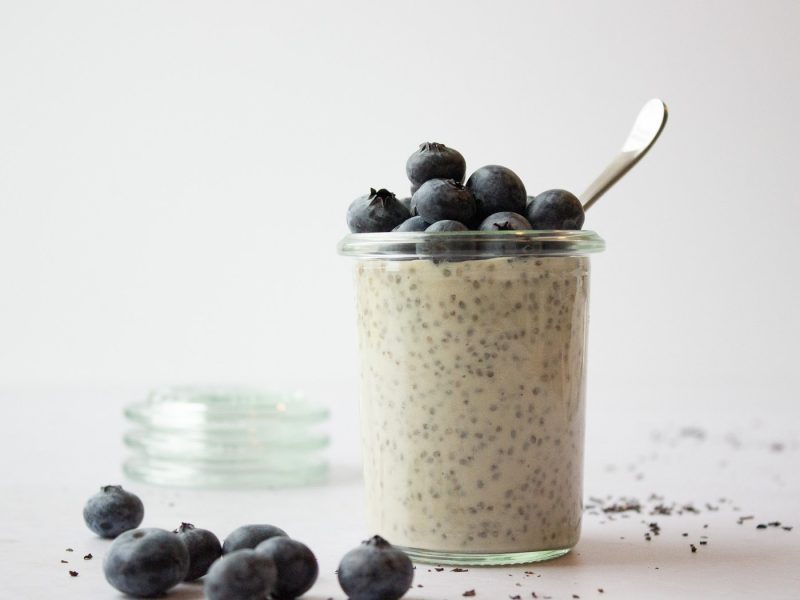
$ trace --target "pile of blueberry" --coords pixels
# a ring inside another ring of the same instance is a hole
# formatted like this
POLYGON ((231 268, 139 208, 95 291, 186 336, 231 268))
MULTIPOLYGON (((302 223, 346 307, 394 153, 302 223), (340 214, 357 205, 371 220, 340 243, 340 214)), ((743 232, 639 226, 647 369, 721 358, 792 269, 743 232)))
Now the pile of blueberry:
MULTIPOLYGON (((102 537, 115 539, 104 560, 103 567, 106 578, 113 587, 126 594, 141 597, 160 596, 183 581, 192 581, 204 577, 204 594, 210 600, 292 600, 310 590, 318 576, 318 560, 307 546, 289 537, 283 529, 267 524, 245 525, 235 530, 222 542, 210 531, 185 523, 172 532, 155 528, 138 528, 144 517, 144 506, 137 496, 119 486, 103 486, 99 492, 88 500, 84 509, 84 519, 91 530, 102 537)), ((348 552, 342 559, 337 572, 341 588, 352 600, 398 600, 409 590, 413 577, 413 566, 407 555, 377 535, 348 552)))
POLYGON ((466 165, 464 158, 458 151, 438 143, 423 143, 409 158, 406 164, 406 172, 411 183, 411 197, 400 199, 386 189, 371 189, 370 193, 353 200, 347 212, 347 224, 352 233, 363 233, 397 231, 402 232, 436 232, 478 230, 483 231, 518 230, 579 230, 584 223, 584 212, 580 201, 569 191, 558 189, 549 190, 534 196, 528 196, 524 184, 516 174, 508 168, 496 165, 484 166, 473 172, 464 184, 466 165))

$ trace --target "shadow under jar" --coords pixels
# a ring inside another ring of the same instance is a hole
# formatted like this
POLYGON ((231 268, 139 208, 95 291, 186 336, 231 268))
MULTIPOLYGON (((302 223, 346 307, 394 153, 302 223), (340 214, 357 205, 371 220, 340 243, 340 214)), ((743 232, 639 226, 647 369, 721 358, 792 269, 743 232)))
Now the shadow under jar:
POLYGON ((568 552, 578 542, 582 513, 582 476, 585 409, 585 376, 590 254, 604 250, 604 241, 591 231, 479 232, 352 234, 340 242, 339 253, 354 258, 361 371, 361 425, 368 528, 404 549, 416 561, 456 565, 491 565, 524 563, 554 558, 568 552))

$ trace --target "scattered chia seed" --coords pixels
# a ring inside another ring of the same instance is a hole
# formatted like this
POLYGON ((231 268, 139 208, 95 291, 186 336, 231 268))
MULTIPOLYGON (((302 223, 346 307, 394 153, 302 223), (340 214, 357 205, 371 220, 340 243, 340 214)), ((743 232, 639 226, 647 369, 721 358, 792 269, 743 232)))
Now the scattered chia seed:
POLYGON ((773 522, 768 523, 769 526, 774 527, 780 527, 781 525, 781 523, 777 521, 773 522))
POLYGON ((77 571, 71 570, 70 569, 69 574, 72 577, 76 577, 80 574, 77 571))
POLYGON ((783 526, 782 529, 786 531, 790 531, 794 528, 791 526, 783 526))
POLYGON ((93 556, 90 552, 83 557, 84 560, 90 560, 94 557, 93 556))
POLYGON ((59 561, 63 564, 68 564, 69 561, 61 559, 63 560, 59 561))
POLYGON ((521 600, 521 596, 519 595, 511 595, 509 596, 510 600, 521 600))
POLYGON ((756 527, 756 529, 767 529, 767 525, 765 524, 758 524, 756 527))
POLYGON ((598 591, 600 593, 604 593, 604 589, 602 588, 598 588, 597 592, 598 591))
POLYGON ((708 544, 707 540, 702 540, 698 542, 700 543, 698 544, 702 545, 706 545, 708 544))
POLYGON ((66 551, 67 552, 71 552, 75 551, 71 548, 66 548, 65 552, 66 551))
POLYGON ((435 569, 433 569, 437 572, 441 572, 445 570, 444 569, 443 567, 435 567, 435 569))
POLYGON ((621 513, 630 511, 637 512, 637 513, 641 512, 641 506, 638 501, 629 501, 625 502, 619 503, 603 507, 602 510, 605 513, 621 513))
POLYGON ((692 553, 696 553, 697 552, 697 548, 694 544, 690 544, 690 548, 692 553))
POLYGON ((476 596, 476 593, 474 589, 473 589, 465 591, 462 595, 464 597, 472 597, 476 596))
POLYGON ((754 516, 750 515, 748 516, 743 516, 738 518, 737 523, 737 524, 742 525, 746 520, 750 520, 754 519, 754 516))
POLYGON ((469 569, 459 568, 461 567, 457 567, 450 570, 453 572, 467 572, 468 570, 469 569))

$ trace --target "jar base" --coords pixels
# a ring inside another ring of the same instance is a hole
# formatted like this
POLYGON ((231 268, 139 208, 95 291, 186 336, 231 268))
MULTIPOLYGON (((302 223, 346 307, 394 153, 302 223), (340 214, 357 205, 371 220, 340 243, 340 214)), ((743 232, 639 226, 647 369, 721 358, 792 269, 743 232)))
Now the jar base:
POLYGON ((399 546, 413 561, 428 564, 460 566, 488 566, 517 565, 545 561, 555 559, 565 555, 571 551, 572 547, 525 552, 489 553, 465 553, 425 550, 414 548, 399 546))

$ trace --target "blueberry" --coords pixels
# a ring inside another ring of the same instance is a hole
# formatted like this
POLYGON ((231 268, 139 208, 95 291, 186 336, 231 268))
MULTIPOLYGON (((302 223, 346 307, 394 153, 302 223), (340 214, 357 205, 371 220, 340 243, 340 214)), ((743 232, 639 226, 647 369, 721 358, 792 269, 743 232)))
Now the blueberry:
POLYGON ((469 222, 475 214, 475 199, 470 191, 455 180, 433 179, 423 183, 412 197, 412 206, 416 213, 430 223, 442 220, 454 220, 462 222, 469 222))
POLYGON ((410 218, 405 221, 393 229, 393 231, 400 232, 414 232, 425 231, 431 225, 420 216, 418 215, 410 218))
POLYGON ((100 487, 100 491, 89 499, 83 509, 84 519, 88 527, 99 536, 106 538, 114 538, 126 531, 134 529, 140 525, 144 516, 144 508, 140 499, 134 494, 125 490, 120 485, 109 485, 100 487))
POLYGON ((277 581, 271 594, 275 600, 291 600, 300 596, 310 589, 318 577, 318 565, 316 557, 310 549, 300 542, 287 537, 277 536, 269 539, 259 544, 256 548, 256 552, 267 556, 273 560, 277 569, 277 581))
POLYGON ((533 229, 542 230, 580 230, 584 222, 585 217, 583 208, 579 199, 567 190, 554 189, 543 192, 535 197, 527 209, 526 215, 533 229))
POLYGON ((123 532, 112 544, 104 560, 103 568, 106 579, 113 587, 122 592, 133 596, 150 597, 162 594, 182 581, 188 572, 190 561, 188 549, 182 540, 174 534, 166 530, 151 528, 143 528, 123 532))
POLYGON ((355 199, 348 208, 346 220, 350 231, 354 233, 377 232, 388 232, 411 216, 408 209, 390 192, 385 189, 376 190, 372 188, 369 195, 365 195, 355 199))
POLYGON ((173 532, 184 542, 189 552, 190 564, 189 569, 185 577, 185 581, 193 581, 205 575, 211 564, 222 555, 222 548, 219 540, 215 534, 205 529, 197 528, 189 523, 181 523, 180 527, 173 532))
POLYGON ((265 524, 253 524, 251 525, 244 525, 236 529, 225 538, 222 548, 223 554, 242 549, 253 549, 260 543, 267 539, 277 536, 289 536, 286 532, 276 526, 265 524))
POLYGON ((513 212, 506 211, 493 214, 484 219, 478 228, 483 231, 521 230, 528 230, 532 229, 530 224, 526 218, 519 214, 513 212))
POLYGON ((348 553, 341 560, 338 570, 338 579, 341 587, 351 600, 395 600, 401 598, 410 588, 413 577, 413 565, 408 556, 381 537, 376 535, 348 553))
POLYGON ((468 227, 459 221, 451 220, 440 220, 430 225, 425 231, 432 233, 439 232, 462 231, 469 231, 468 227))
POLYGON ((497 165, 488 165, 476 170, 468 179, 466 186, 472 193, 475 199, 477 217, 482 220, 494 213, 506 211, 521 213, 525 212, 527 197, 524 185, 519 177, 511 170, 497 165))
MULTIPOLYGON (((474 254, 475 250, 475 244, 473 240, 453 239, 449 236, 443 239, 435 237, 416 243, 416 251, 418 255, 435 255, 437 261, 441 259, 452 260, 457 260, 459 256, 466 254, 474 254)), ((435 222, 425 230, 428 233, 470 231, 468 227, 460 222, 452 220, 444 220, 435 222)))
POLYGON ((452 179, 463 184, 466 171, 466 164, 462 155, 457 151, 442 144, 430 142, 421 143, 418 150, 409 157, 406 164, 406 173, 412 185, 412 195, 415 189, 430 179, 452 179))
POLYGON ((204 589, 205 597, 209 600, 268 600, 277 580, 277 569, 273 560, 267 556, 250 549, 241 549, 221 557, 213 563, 204 580, 204 589))

